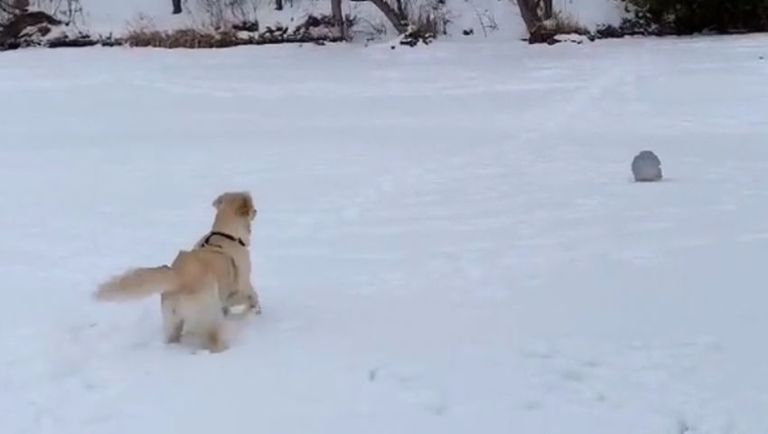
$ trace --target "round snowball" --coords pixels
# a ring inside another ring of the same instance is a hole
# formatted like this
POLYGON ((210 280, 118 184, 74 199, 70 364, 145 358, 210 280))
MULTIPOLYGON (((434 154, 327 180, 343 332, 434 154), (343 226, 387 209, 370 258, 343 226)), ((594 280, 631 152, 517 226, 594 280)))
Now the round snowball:
POLYGON ((657 155, 651 151, 641 151, 633 160, 632 165, 632 171, 636 182, 652 182, 661 180, 662 178, 661 162, 657 155))

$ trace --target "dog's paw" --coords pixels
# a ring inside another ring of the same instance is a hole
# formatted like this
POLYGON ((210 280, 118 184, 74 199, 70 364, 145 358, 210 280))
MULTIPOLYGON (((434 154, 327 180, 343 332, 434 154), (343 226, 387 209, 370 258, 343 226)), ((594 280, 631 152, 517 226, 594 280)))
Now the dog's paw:
POLYGON ((262 313, 262 309, 260 305, 260 304, 256 303, 258 304, 251 305, 251 310, 253 311, 254 315, 261 315, 262 313))
POLYGON ((242 305, 231 306, 227 308, 227 312, 226 316, 230 316, 230 317, 234 316, 243 317, 250 313, 253 309, 251 305, 245 304, 240 304, 242 305))
POLYGON ((228 350, 229 346, 225 344, 221 344, 209 346, 208 349, 209 353, 214 354, 216 354, 224 352, 228 350))

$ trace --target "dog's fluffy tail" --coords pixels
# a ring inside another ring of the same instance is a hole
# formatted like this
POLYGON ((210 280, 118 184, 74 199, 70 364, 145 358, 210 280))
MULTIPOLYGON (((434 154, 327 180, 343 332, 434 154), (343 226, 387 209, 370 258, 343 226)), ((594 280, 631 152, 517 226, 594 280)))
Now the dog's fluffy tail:
POLYGON ((115 302, 135 300, 147 297, 157 293, 169 292, 179 289, 179 278, 172 268, 167 266, 161 266, 150 268, 139 268, 128 271, 109 280, 101 284, 94 296, 98 301, 111 301, 115 302))

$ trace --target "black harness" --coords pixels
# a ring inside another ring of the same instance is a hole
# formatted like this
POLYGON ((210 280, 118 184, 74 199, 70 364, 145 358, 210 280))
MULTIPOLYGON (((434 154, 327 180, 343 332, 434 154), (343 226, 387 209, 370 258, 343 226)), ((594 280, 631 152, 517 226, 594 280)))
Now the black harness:
POLYGON ((246 247, 246 243, 240 238, 237 238, 229 234, 223 232, 213 231, 202 241, 202 246, 212 246, 221 248, 222 246, 210 243, 212 237, 217 236, 224 238, 233 242, 237 242, 239 244, 243 247, 246 247))

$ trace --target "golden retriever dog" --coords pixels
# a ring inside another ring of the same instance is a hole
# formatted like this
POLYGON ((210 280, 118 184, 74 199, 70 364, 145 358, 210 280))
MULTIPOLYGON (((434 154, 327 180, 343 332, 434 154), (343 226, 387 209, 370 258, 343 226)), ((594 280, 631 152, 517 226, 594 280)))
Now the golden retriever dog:
POLYGON ((130 270, 100 285, 95 295, 96 300, 118 302, 144 298, 160 292, 166 343, 179 343, 184 333, 202 338, 205 347, 212 352, 224 351, 229 347, 223 334, 224 317, 230 307, 245 304, 256 313, 260 312, 259 300, 250 280, 251 266, 249 250, 251 230, 251 224, 257 213, 250 194, 246 192, 229 192, 219 196, 212 204, 217 210, 212 230, 189 251, 180 251, 170 266, 147 267, 130 270))

